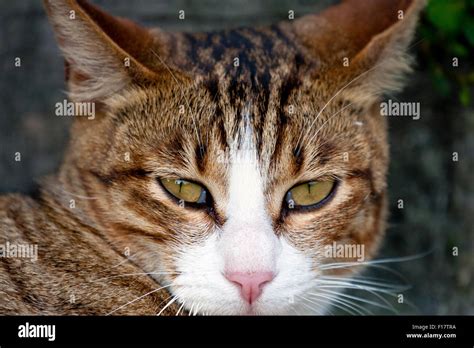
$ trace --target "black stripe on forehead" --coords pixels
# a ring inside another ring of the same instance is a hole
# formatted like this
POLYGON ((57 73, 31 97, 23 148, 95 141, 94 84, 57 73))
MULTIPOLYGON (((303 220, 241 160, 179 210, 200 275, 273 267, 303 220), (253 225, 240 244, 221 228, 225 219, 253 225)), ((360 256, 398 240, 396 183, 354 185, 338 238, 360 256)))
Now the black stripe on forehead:
MULTIPOLYGON (((250 116, 258 153, 261 154, 264 143, 263 135, 267 127, 272 127, 276 141, 270 141, 274 146, 273 156, 278 156, 284 140, 282 136, 291 115, 287 114, 287 105, 291 96, 301 86, 301 78, 305 75, 306 67, 310 65, 307 59, 291 38, 278 25, 262 29, 244 28, 211 33, 189 34, 183 34, 184 40, 179 47, 186 48, 186 64, 180 68, 188 69, 205 77, 204 85, 212 96, 216 95, 218 101, 225 94, 235 113, 233 124, 226 124, 226 127, 233 127, 227 134, 232 134, 238 129, 237 125, 241 123, 245 105, 251 104, 250 116), (268 107, 275 107, 277 118, 268 119, 268 107), (234 66, 234 58, 239 58, 239 66, 234 66), (225 70, 216 70, 217 66, 225 70), (271 97, 274 102, 270 105, 271 97)), ((302 163, 302 149, 294 152, 301 156, 295 156, 295 163, 302 163)), ((222 117, 222 110, 216 111, 214 118, 222 117)), ((219 109, 219 102, 215 102, 219 109)))

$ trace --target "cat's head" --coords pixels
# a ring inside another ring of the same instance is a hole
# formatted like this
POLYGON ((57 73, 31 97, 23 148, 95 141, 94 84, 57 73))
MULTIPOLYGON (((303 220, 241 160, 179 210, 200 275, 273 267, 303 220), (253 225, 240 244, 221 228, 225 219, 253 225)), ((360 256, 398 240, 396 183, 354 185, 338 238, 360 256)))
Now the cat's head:
POLYGON ((71 143, 60 174, 60 179, 81 194, 92 198, 76 201, 76 213, 99 229, 117 251, 130 250, 130 259, 158 280, 188 310, 214 314, 280 314, 324 312, 326 304, 317 299, 318 281, 327 275, 350 276, 354 267, 332 269, 330 264, 336 262, 357 262, 373 256, 384 229, 388 149, 385 120, 380 114, 378 105, 381 95, 400 88, 400 79, 409 68, 407 53, 422 2, 417 0, 379 0, 347 1, 321 13, 263 28, 246 28, 210 33, 168 33, 158 30, 149 30, 105 13, 84 1, 49 0, 46 6, 66 60, 68 86, 72 102, 94 102, 96 117, 77 117, 73 126, 71 143), (341 254, 335 253, 339 246, 353 246, 341 254), (347 254, 349 250, 359 250, 363 253, 347 254))

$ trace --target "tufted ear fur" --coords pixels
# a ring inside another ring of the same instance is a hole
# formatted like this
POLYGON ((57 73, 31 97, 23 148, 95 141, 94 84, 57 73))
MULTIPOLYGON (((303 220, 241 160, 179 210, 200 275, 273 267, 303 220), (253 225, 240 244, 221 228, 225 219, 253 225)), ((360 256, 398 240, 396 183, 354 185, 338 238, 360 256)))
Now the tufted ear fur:
POLYGON ((293 22, 293 30, 300 42, 314 56, 320 61, 322 67, 339 88, 349 84, 342 92, 348 97, 363 102, 371 102, 381 94, 396 91, 402 87, 403 77, 410 69, 411 60, 407 52, 413 37, 419 13, 424 6, 426 0, 345 0, 341 4, 331 7, 320 14, 308 15, 293 22))
POLYGON ((170 74, 185 78, 177 72, 173 72, 163 64, 164 59, 169 53, 166 46, 166 39, 165 34, 154 30, 153 34, 148 30, 128 20, 112 16, 83 0, 44 0, 45 6, 50 20, 53 26, 61 49, 66 60, 66 76, 70 98, 76 101, 100 101, 132 84, 139 84, 158 83, 170 79, 170 74))

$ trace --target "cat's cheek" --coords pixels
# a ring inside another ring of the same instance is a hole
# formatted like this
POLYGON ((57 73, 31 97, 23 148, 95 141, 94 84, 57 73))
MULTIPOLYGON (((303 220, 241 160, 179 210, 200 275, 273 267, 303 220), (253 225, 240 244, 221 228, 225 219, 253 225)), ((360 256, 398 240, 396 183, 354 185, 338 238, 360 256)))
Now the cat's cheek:
MULTIPOLYGON (((315 265, 340 261, 353 262, 368 260, 373 257, 376 251, 384 229, 385 211, 383 204, 383 197, 375 201, 370 193, 369 185, 361 180, 353 180, 349 182, 342 182, 333 200, 319 210, 289 214, 282 225, 279 233, 287 238, 296 249, 311 256, 315 265), (332 252, 325 256, 326 250, 332 250, 343 245, 347 245, 360 250, 363 255, 342 255, 342 259, 338 257, 334 257, 332 252)), ((338 275, 350 275, 355 269, 337 269, 338 275)), ((358 266, 358 270, 363 268, 358 266)))
POLYGON ((363 210, 362 209, 353 221, 350 236, 353 244, 357 244, 364 245, 365 249, 365 259, 368 260, 374 257, 378 249, 381 240, 385 233, 387 210, 387 196, 383 193, 372 198, 366 204, 363 210))

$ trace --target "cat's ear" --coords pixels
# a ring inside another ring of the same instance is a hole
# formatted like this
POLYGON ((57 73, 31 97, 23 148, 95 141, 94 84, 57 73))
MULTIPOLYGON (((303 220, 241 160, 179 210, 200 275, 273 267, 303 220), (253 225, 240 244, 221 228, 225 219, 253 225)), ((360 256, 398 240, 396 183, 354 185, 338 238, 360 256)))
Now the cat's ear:
POLYGON ((299 40, 321 63, 321 68, 328 72, 338 84, 337 88, 341 88, 347 85, 343 92, 362 101, 372 102, 379 94, 396 91, 401 88, 404 74, 410 70, 411 59, 407 51, 414 35, 419 13, 425 4, 425 0, 346 0, 340 4, 329 8, 320 14, 305 16, 295 21, 292 28, 299 40))
POLYGON ((128 20, 112 16, 83 0, 44 0, 45 6, 50 20, 53 26, 58 42, 66 61, 66 76, 70 98, 77 101, 100 101, 112 94, 132 84, 140 84, 155 83, 166 80, 171 73, 174 78, 182 76, 177 72, 173 73, 163 62, 162 56, 166 55, 166 46, 160 38, 159 34, 151 34, 150 31, 128 20))

